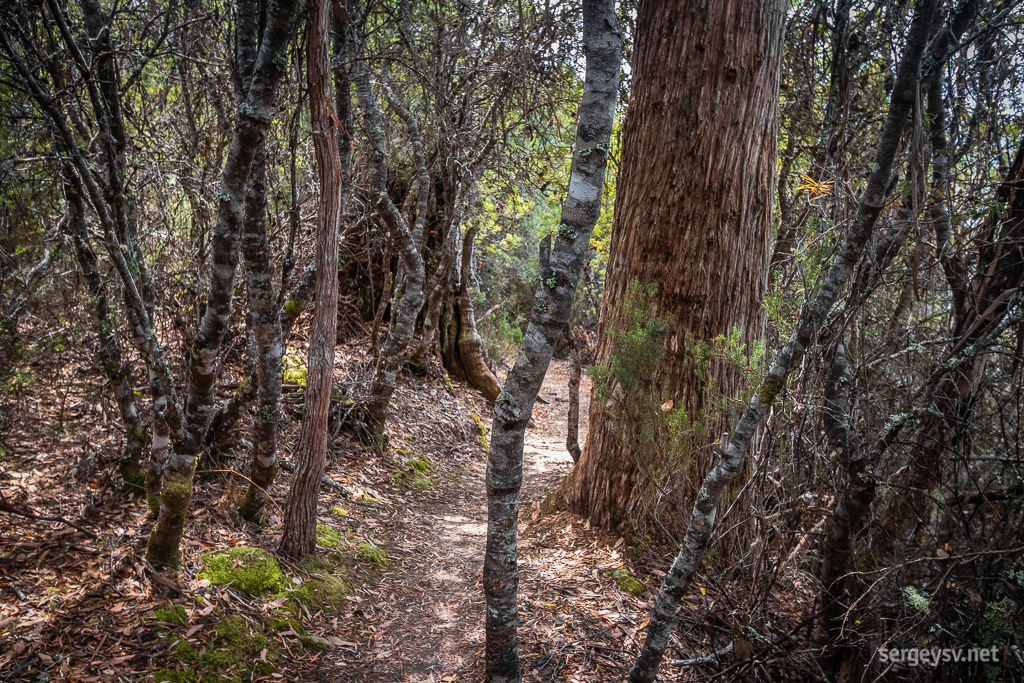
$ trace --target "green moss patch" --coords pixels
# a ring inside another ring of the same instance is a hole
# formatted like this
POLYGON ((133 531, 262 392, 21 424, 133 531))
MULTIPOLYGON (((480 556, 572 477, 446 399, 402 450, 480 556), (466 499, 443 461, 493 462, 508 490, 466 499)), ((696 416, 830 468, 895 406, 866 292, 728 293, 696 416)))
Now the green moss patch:
POLYGON ((631 576, 627 569, 619 569, 611 573, 620 589, 636 597, 641 597, 645 594, 645 589, 644 585, 631 576))
POLYGON ((470 417, 471 417, 475 424, 477 429, 477 439, 483 449, 489 450, 489 443, 487 439, 487 429, 479 415, 475 413, 471 413, 470 417))
MULTIPOLYGON (((401 470, 394 472, 392 479, 394 484, 406 490, 429 490, 433 485, 430 475, 432 464, 429 460, 423 457, 418 457, 408 461, 401 470)), ((407 453, 402 449, 398 449, 399 454, 403 455, 407 453)), ((402 465, 400 461, 395 460, 396 464, 402 465)))
POLYGON ((269 593, 277 594, 283 592, 288 585, 287 579, 281 570, 276 560, 268 553, 260 548, 244 547, 237 547, 228 549, 211 551, 202 555, 203 568, 198 577, 207 579, 214 585, 228 585, 240 589, 253 596, 258 596, 269 593))
POLYGON ((346 597, 354 592, 350 582, 351 573, 350 569, 351 557, 337 552, 321 557, 309 557, 302 564, 303 569, 311 575, 294 595, 299 601, 318 609, 327 610, 336 610, 344 606, 346 597))
POLYGON ((308 369, 297 353, 289 353, 283 356, 282 362, 283 372, 282 377, 285 384, 305 386, 307 381, 308 369))
POLYGON ((376 547, 367 542, 361 542, 357 545, 356 556, 361 561, 371 564, 381 570, 386 569, 390 563, 388 556, 385 550, 379 547, 376 547))
POLYGON ((339 531, 329 526, 322 524, 316 524, 316 544, 325 548, 337 548, 341 542, 341 535, 339 531))
POLYGON ((241 615, 230 615, 214 624, 215 638, 205 646, 205 651, 193 646, 184 639, 178 637, 167 651, 167 666, 154 670, 150 675, 150 680, 156 682, 167 681, 171 683, 208 683, 249 681, 254 676, 267 676, 277 672, 276 662, 280 659, 279 637, 268 638, 263 625, 257 622, 251 622, 241 615))
POLYGON ((168 604, 161 607, 153 611, 150 616, 159 621, 177 625, 183 625, 187 619, 187 612, 184 606, 178 605, 172 605, 168 604))

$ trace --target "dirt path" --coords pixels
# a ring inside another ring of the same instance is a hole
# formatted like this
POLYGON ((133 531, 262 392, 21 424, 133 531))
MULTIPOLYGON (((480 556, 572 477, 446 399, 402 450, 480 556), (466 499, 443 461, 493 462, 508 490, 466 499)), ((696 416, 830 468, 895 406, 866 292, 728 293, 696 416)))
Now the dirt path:
MULTIPOLYGON (((352 601, 350 613, 337 621, 352 645, 333 654, 324 680, 428 682, 480 680, 483 645, 483 600, 481 578, 486 528, 485 457, 468 464, 461 476, 441 484, 436 491, 408 496, 382 522, 393 564, 379 582, 366 584, 352 601)), ((538 401, 534 413, 534 426, 527 430, 524 458, 523 517, 529 517, 531 508, 564 477, 572 462, 565 448, 568 401, 568 363, 553 361, 540 394, 548 403, 538 401)), ((586 377, 581 390, 581 440, 585 435, 590 385, 586 377)))

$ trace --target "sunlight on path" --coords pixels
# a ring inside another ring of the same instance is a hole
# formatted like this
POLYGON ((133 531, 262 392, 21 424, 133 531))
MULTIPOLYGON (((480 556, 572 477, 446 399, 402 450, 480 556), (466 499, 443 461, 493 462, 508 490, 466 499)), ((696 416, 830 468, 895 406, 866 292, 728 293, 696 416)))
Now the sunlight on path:
MULTIPOLYGON (((402 507, 390 511, 391 518, 379 520, 390 527, 388 548, 395 562, 379 582, 364 585, 352 611, 350 641, 361 644, 355 653, 343 653, 324 674, 335 681, 399 681, 411 683, 437 683, 478 679, 483 645, 483 597, 480 579, 486 535, 485 456, 481 455, 459 479, 444 483, 439 491, 400 498, 402 507)), ((524 447, 523 511, 542 499, 566 474, 573 463, 565 447, 568 404, 568 367, 565 361, 553 361, 540 394, 548 403, 537 402, 524 447)), ((581 441, 585 440, 590 383, 585 377, 581 389, 581 441)), ((490 416, 482 415, 488 426, 490 416)))

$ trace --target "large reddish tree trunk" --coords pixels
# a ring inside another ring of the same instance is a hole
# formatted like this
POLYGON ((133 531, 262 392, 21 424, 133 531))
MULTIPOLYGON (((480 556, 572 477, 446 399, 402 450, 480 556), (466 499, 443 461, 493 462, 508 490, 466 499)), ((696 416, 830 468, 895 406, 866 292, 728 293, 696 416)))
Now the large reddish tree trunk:
MULTIPOLYGON (((658 284, 653 301, 660 316, 672 315, 665 337, 661 379, 667 397, 693 417, 711 412, 704 395, 703 381, 696 375, 686 337, 709 340, 738 326, 744 343, 761 339, 765 323, 760 304, 766 284, 771 227, 769 218, 776 149, 777 92, 781 47, 780 32, 770 33, 766 14, 779 6, 748 1, 643 0, 638 10, 632 98, 627 113, 597 361, 607 365, 612 350, 608 332, 634 278, 642 285, 658 284)), ((589 441, 578 464, 559 493, 570 506, 605 527, 632 528, 639 521, 634 517, 653 493, 650 481, 617 434, 623 429, 613 405, 597 399, 591 402, 589 441)), ((708 429, 699 456, 689 460, 683 492, 670 495, 677 505, 692 501, 693 489, 711 464, 710 442, 718 438, 719 429, 708 429)), ((719 391, 734 398, 740 391, 740 372, 722 368, 713 373, 719 391)), ((678 512, 669 531, 680 530, 685 520, 678 512)))

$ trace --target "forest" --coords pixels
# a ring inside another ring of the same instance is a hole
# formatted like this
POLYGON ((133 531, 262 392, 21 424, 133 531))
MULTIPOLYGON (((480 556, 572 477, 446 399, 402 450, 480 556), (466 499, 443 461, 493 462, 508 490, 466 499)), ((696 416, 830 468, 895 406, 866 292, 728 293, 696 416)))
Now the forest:
POLYGON ((722 681, 1024 681, 1024 58, 1024 1, 1006 0, 0 0, 0 680, 177 683, 292 681, 451 683, 722 681))

